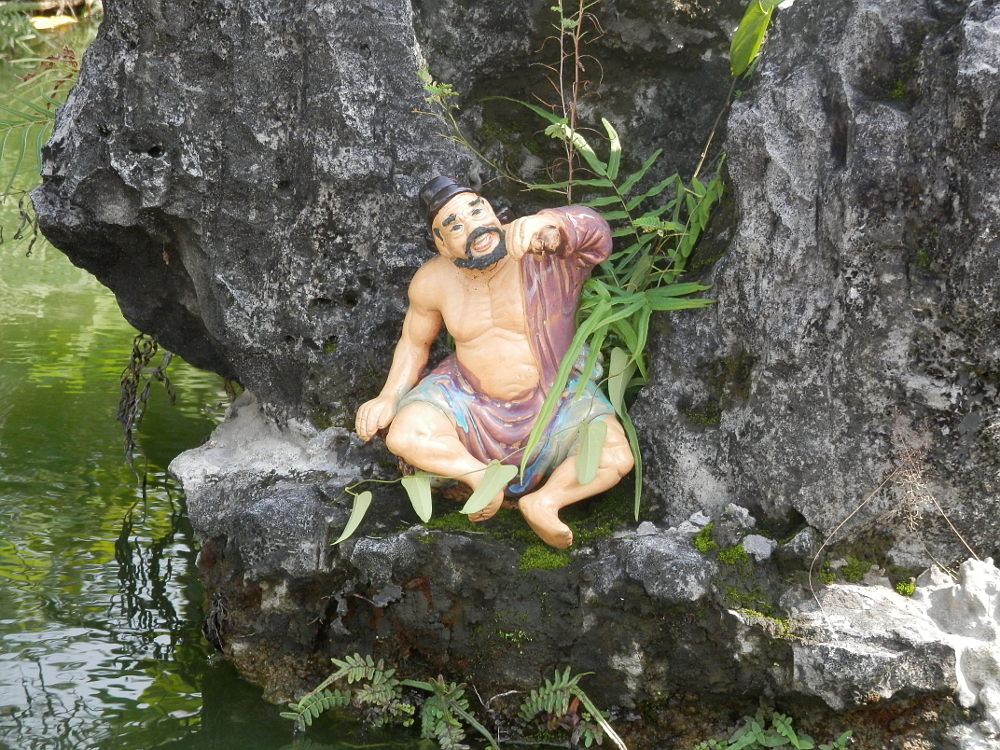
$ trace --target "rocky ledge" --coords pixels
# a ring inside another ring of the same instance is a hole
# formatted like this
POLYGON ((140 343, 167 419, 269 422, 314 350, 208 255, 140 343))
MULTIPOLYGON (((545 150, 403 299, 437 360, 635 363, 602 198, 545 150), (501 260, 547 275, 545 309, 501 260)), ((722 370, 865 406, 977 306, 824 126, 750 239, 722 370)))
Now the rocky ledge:
POLYGON ((934 567, 897 592, 882 569, 855 570, 856 585, 840 560, 838 582, 824 585, 836 571, 808 571, 820 550, 816 533, 807 526, 782 544, 763 535, 748 510, 731 504, 713 520, 700 513, 675 527, 617 523, 603 515, 608 498, 592 501, 576 522, 584 543, 568 554, 542 548, 516 518, 502 518, 474 527, 448 512, 428 525, 415 524, 402 493, 382 494, 358 535, 334 547, 351 507, 343 488, 387 473, 355 437, 335 427, 320 431, 302 422, 275 423, 250 394, 243 394, 208 443, 175 459, 170 469, 186 488, 189 512, 203 545, 198 564, 206 586, 207 634, 246 676, 266 686, 270 699, 285 700, 310 688, 329 670, 329 658, 356 652, 375 655, 411 674, 446 673, 472 682, 482 696, 536 687, 558 667, 591 672, 585 688, 596 701, 625 715, 679 693, 697 696, 706 706, 749 695, 781 704, 804 705, 815 699, 840 712, 917 698, 958 702, 952 716, 916 731, 963 748, 991 747, 1000 729, 1000 573, 990 560, 964 562, 954 578, 934 567))

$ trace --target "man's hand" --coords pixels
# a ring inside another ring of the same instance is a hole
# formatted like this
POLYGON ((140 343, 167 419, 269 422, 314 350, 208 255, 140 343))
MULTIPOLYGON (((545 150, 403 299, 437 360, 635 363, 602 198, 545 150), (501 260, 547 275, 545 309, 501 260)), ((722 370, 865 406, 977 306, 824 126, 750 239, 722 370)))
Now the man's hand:
POLYGON ((359 408, 356 418, 356 432, 363 442, 367 442, 375 435, 377 431, 389 426, 395 416, 396 410, 396 399, 388 396, 380 396, 365 403, 359 408))
POLYGON ((505 232, 507 253, 517 261, 526 253, 546 254, 556 252, 559 248, 561 241, 561 236, 557 226, 549 216, 532 215, 517 219, 507 226, 505 232))

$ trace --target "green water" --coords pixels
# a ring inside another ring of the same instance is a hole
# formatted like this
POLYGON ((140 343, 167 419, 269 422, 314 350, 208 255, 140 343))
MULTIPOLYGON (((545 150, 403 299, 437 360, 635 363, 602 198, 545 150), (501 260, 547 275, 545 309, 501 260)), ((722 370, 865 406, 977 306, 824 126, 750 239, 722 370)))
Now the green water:
MULTIPOLYGON (((257 688, 239 679, 230 666, 218 658, 201 635, 201 593, 195 569, 196 547, 180 490, 166 474, 166 466, 179 452, 198 445, 222 416, 226 401, 219 377, 190 368, 176 359, 169 369, 178 399, 173 407, 157 384, 138 441, 146 458, 136 464, 145 481, 138 481, 124 460, 121 433, 115 420, 121 372, 128 360, 134 331, 122 318, 112 294, 50 246, 39 242, 27 258, 27 243, 10 241, 18 214, 9 204, 0 208, 7 243, 0 245, 0 750, 184 748, 275 749, 293 745, 291 723, 277 716, 280 709, 263 701, 257 688)), ((385 735, 370 733, 359 739, 357 726, 328 720, 294 742, 296 747, 408 746, 385 735)))

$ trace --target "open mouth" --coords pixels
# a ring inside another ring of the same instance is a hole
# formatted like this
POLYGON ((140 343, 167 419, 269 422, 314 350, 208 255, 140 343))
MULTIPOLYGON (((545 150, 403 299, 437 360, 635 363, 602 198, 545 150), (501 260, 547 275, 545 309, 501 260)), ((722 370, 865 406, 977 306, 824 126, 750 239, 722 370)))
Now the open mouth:
POLYGON ((473 253, 477 255, 485 254, 491 250, 494 243, 498 238, 493 232, 488 232, 483 234, 472 242, 470 248, 473 253))

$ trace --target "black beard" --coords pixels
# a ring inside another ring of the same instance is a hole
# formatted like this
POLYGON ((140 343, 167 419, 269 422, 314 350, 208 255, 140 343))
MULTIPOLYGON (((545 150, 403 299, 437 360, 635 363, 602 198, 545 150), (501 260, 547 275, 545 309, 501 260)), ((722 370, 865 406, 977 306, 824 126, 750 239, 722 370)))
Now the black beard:
POLYGON ((505 241, 505 232, 495 227, 479 227, 471 232, 466 242, 466 258, 453 260, 454 265, 460 268, 472 270, 483 270, 492 266, 507 256, 505 241), (473 255, 472 246, 475 241, 483 235, 491 232, 497 234, 499 238, 497 245, 489 254, 477 257, 473 255))

